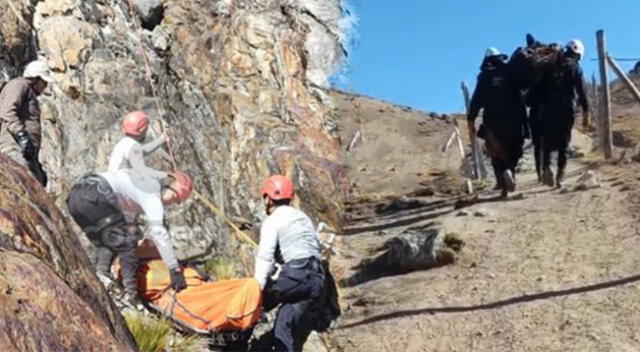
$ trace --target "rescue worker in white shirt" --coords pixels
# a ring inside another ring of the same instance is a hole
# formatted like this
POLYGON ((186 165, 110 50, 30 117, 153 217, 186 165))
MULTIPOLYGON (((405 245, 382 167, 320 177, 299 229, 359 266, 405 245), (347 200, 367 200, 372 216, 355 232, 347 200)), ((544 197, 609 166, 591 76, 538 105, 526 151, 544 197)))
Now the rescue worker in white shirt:
POLYGON ((161 182, 138 170, 129 169, 88 174, 79 180, 72 188, 67 203, 71 214, 76 223, 80 226, 96 249, 96 268, 98 275, 103 282, 110 280, 110 269, 115 257, 119 255, 122 270, 123 284, 125 291, 124 302, 135 307, 139 306, 136 273, 139 262, 134 252, 142 235, 137 222, 139 215, 144 214, 150 227, 149 234, 170 271, 171 287, 178 292, 186 287, 185 280, 173 250, 169 234, 164 225, 164 206, 183 202, 192 194, 193 184, 189 176, 182 172, 173 172, 169 176, 173 180, 170 185, 163 190, 161 182))
POLYGON ((149 118, 143 111, 133 111, 125 116, 123 120, 122 127, 125 137, 118 142, 114 148, 109 160, 108 171, 115 171, 121 169, 134 169, 142 171, 154 178, 161 180, 167 177, 169 173, 150 168, 145 165, 144 157, 160 148, 166 141, 164 137, 160 137, 149 143, 142 145, 146 137, 149 126, 149 118))
POLYGON ((295 351, 301 349, 300 342, 296 340, 296 328, 304 315, 322 295, 324 290, 324 271, 320 257, 321 245, 313 223, 305 213, 291 206, 290 203, 294 196, 294 187, 292 182, 283 175, 274 175, 265 180, 261 193, 268 216, 262 224, 260 231, 260 242, 255 267, 254 276, 265 293, 265 299, 274 304, 283 303, 277 315, 274 328, 274 346, 276 351, 295 351), (278 253, 282 260, 282 267, 276 279, 270 279, 278 253))

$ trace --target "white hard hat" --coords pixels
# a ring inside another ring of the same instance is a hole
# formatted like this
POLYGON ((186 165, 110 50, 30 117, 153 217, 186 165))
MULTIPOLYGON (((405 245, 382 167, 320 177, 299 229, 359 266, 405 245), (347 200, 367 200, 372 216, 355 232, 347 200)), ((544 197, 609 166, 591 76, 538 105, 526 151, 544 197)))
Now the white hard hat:
POLYGON ((497 56, 502 54, 498 49, 494 47, 491 47, 487 49, 485 53, 485 57, 497 56))
POLYGON ((40 78, 48 83, 53 83, 54 79, 52 78, 51 73, 48 66, 45 62, 39 60, 35 60, 28 64, 24 70, 23 77, 28 78, 35 78, 39 77, 40 78))
POLYGON ((574 53, 579 55, 581 59, 584 55, 585 51, 585 47, 582 41, 578 39, 572 39, 567 43, 566 48, 574 53))

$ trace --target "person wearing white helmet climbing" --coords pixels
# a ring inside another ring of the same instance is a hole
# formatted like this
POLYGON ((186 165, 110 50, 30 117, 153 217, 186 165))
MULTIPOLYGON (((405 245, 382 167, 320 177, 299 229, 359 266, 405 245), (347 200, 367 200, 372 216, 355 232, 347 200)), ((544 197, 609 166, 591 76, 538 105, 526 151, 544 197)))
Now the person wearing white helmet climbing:
POLYGON ((561 187, 564 177, 567 160, 567 152, 571 139, 572 131, 575 120, 575 110, 577 103, 581 107, 583 118, 583 128, 589 128, 589 105, 583 73, 579 61, 584 57, 585 49, 584 43, 576 38, 568 41, 562 54, 558 61, 558 72, 549 80, 548 85, 542 95, 540 120, 542 133, 544 140, 542 151, 542 180, 545 185, 561 187), (554 181, 554 176, 550 166, 552 151, 558 151, 557 162, 557 174, 554 181))
POLYGON ((164 206, 181 203, 190 197, 193 190, 193 182, 187 174, 178 171, 168 174, 173 181, 163 189, 161 182, 144 172, 136 169, 123 169, 99 173, 93 173, 83 176, 71 189, 67 202, 69 210, 74 220, 82 229, 96 249, 96 271, 102 282, 110 282, 110 269, 115 257, 119 255, 122 270, 123 284, 125 290, 124 303, 134 306, 139 306, 136 276, 138 262, 135 252, 138 242, 142 236, 138 222, 139 216, 144 214, 149 228, 149 236, 157 248, 161 257, 169 269, 172 288, 178 292, 186 287, 185 280, 173 250, 169 234, 164 224, 164 206))
POLYGON ((41 112, 37 97, 41 95, 50 83, 54 81, 46 62, 37 60, 30 63, 26 66, 22 77, 14 78, 2 86, 0 92, 0 151, 4 153, 23 166, 29 169, 37 180, 46 187, 48 178, 39 160, 39 155, 42 135, 40 117, 41 112))
POLYGON ((125 168, 130 168, 142 171, 154 178, 162 180, 168 176, 167 172, 156 170, 145 165, 144 157, 161 147, 166 141, 165 137, 160 137, 149 143, 142 145, 146 137, 149 127, 149 118, 147 114, 141 111, 132 111, 123 118, 122 125, 122 130, 125 135, 115 146, 109 160, 108 171, 114 171, 125 168))
POLYGON ((263 221, 260 231, 260 242, 255 264, 254 276, 265 292, 265 310, 281 303, 274 325, 274 346, 277 351, 296 351, 301 349, 300 337, 296 333, 296 329, 307 311, 319 300, 324 291, 324 279, 325 273, 320 258, 320 242, 313 223, 306 214, 290 205, 294 195, 294 184, 283 175, 275 175, 265 179, 261 194, 268 217, 263 221), (270 279, 277 257, 282 265, 276 279, 270 279))

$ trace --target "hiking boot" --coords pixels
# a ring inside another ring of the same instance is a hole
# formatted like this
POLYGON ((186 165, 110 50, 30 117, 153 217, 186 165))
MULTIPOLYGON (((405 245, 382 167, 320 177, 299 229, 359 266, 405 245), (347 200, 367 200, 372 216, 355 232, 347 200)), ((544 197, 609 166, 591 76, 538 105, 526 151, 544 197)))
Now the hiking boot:
POLYGON ((564 180, 564 172, 560 171, 558 171, 558 173, 556 177, 556 186, 557 188, 561 188, 564 180))
POLYGON ((130 309, 138 311, 144 311, 144 305, 137 292, 133 293, 128 291, 118 300, 121 306, 120 309, 122 310, 126 309, 130 309))
POLYGON ((543 173, 543 184, 544 184, 550 187, 553 187, 555 183, 554 180, 554 176, 553 171, 549 168, 545 168, 544 172, 543 173))
POLYGON ((98 272, 96 272, 97 276, 107 291, 110 291, 114 289, 115 285, 115 283, 111 277, 102 273, 98 272))
POLYGON ((503 189, 505 184, 504 181, 504 176, 499 170, 499 169, 494 166, 494 172, 496 179, 496 184, 493 189, 494 191, 503 189))
POLYGON ((506 170, 503 175, 504 184, 505 188, 508 192, 514 192, 516 187, 516 183, 515 178, 513 174, 510 170, 506 170))

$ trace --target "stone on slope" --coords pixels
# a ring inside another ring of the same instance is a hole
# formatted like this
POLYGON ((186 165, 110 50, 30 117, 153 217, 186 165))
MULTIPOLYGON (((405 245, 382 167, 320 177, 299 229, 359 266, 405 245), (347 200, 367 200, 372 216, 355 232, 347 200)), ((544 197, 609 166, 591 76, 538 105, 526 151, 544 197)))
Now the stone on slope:
POLYGON ((391 275, 401 274, 416 270, 423 270, 454 263, 456 259, 456 253, 462 249, 464 242, 454 234, 444 235, 440 230, 429 228, 417 228, 408 228, 399 235, 388 240, 378 250, 379 254, 375 258, 365 260, 357 266, 358 271, 341 284, 354 285, 391 275))

